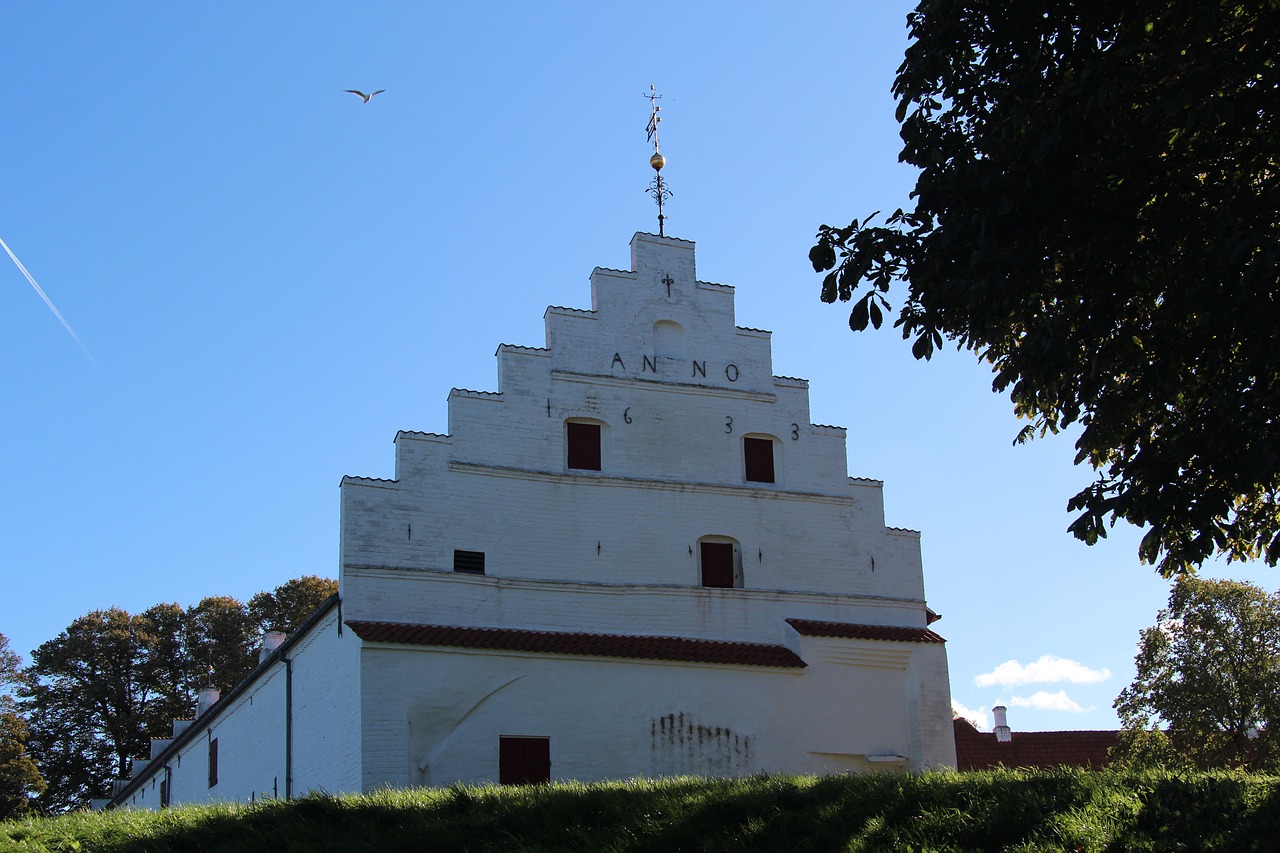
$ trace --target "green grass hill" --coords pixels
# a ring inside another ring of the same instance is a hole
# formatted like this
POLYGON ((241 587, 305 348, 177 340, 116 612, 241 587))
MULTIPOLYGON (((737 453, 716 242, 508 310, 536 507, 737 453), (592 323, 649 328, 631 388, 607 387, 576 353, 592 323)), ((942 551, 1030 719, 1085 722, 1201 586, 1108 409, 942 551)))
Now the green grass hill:
POLYGON ((1280 777, 1228 773, 1178 774, 1064 770, 820 777, 760 776, 737 780, 683 778, 591 784, 558 784, 518 788, 457 786, 338 797, 316 794, 288 802, 266 800, 250 805, 185 806, 156 811, 116 810, 0 823, 0 851, 195 853, 317 851, 671 851, 1050 850, 1055 851, 1280 850, 1280 777))

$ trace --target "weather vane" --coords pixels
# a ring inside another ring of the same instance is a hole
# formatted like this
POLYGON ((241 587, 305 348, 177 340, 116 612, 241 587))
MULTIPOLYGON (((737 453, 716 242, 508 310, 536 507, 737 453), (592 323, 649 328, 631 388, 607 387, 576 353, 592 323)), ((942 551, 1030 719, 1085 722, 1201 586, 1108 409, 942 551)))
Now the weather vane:
POLYGON ((648 141, 652 142, 654 150, 649 163, 655 171, 655 176, 647 191, 657 202, 658 212, 659 236, 664 236, 664 203, 672 194, 662 176, 661 171, 667 161, 660 151, 659 125, 662 120, 660 114, 661 108, 655 102, 663 96, 656 93, 654 86, 651 84, 649 93, 643 95, 651 102, 651 112, 647 128, 648 141))

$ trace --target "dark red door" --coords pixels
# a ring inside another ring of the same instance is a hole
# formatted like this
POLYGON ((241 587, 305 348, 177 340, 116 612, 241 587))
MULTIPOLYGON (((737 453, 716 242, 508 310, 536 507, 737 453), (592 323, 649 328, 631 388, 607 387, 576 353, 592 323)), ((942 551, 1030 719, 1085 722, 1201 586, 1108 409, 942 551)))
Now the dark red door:
POLYGON ((600 425, 574 422, 567 422, 567 466, 571 469, 593 470, 597 471, 601 470, 601 434, 600 425))
POLYGON ((550 760, 549 737, 524 737, 500 736, 500 784, 530 784, 550 781, 550 760))
POLYGON ((773 452, 773 442, 767 439, 751 438, 744 438, 745 476, 746 481, 769 483, 775 483, 775 474, 773 452))
POLYGON ((701 547, 701 582, 704 587, 713 587, 732 588, 734 584, 733 545, 728 543, 702 542, 701 547))

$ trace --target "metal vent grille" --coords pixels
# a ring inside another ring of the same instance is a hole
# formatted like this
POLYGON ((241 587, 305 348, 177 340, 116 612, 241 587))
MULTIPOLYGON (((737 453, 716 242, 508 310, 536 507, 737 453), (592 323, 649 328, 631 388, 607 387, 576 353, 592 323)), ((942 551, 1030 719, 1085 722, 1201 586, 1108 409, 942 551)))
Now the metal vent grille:
POLYGON ((455 572, 481 575, 485 574, 485 552, 464 550, 455 550, 453 568, 455 572))

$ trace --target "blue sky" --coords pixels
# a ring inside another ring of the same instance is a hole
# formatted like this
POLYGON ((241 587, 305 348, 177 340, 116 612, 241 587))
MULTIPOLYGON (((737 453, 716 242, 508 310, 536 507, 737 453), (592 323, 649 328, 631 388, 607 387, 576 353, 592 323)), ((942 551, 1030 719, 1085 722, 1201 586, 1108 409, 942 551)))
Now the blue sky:
MULTIPOLYGON (((0 254, 0 534, 0 630, 24 656, 86 611, 228 594, 244 598, 301 574, 337 575, 338 485, 341 475, 392 476, 392 438, 398 429, 445 432, 449 388, 496 389, 496 344, 541 345, 546 305, 590 307, 587 278, 593 266, 627 268, 632 233, 657 230, 644 130, 651 82, 663 95, 663 147, 671 189, 666 233, 698 242, 699 278, 736 286, 738 323, 773 330, 775 373, 809 378, 813 420, 848 427, 849 474, 884 480, 888 524, 921 530, 927 591, 948 644, 954 700, 982 714, 1003 700, 1015 730, 1115 727, 1112 699, 1130 679, 1137 635, 1167 598, 1168 585, 1135 558, 1139 531, 1122 528, 1093 549, 1067 535, 1066 499, 1087 482, 1067 436, 1012 448, 1019 424, 974 356, 950 350, 919 364, 894 332, 850 334, 846 306, 823 306, 806 254, 817 227, 904 205, 915 175, 901 164, 889 86, 906 44, 905 2, 777 3, 71 3, 10 4, 1 33, 0 234, 84 344, 82 349, 11 260, 0 254), (343 89, 388 90, 366 105, 343 89)), ((1210 571, 1275 586, 1273 569, 1236 565, 1210 571)))

